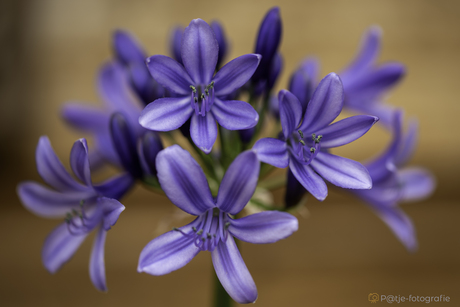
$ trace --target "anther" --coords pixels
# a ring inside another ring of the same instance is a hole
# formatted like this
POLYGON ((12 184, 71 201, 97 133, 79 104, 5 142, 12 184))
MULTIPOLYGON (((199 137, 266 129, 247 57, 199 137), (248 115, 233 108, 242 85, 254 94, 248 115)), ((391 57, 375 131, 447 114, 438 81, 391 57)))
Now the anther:
POLYGON ((212 236, 211 233, 207 233, 207 238, 210 239, 211 239, 212 236))
POLYGON ((298 132, 301 138, 303 139, 304 135, 302 131, 300 130, 298 130, 298 132))
POLYGON ((306 145, 304 141, 302 140, 298 141, 304 146, 306 145))
POLYGON ((192 229, 195 233, 197 231, 196 227, 192 227, 192 229))
POLYGON ((190 89, 191 88, 193 93, 196 93, 196 88, 192 85, 190 85, 190 89))
POLYGON ((226 222, 224 226, 226 230, 227 229, 228 229, 231 224, 230 222, 226 222))
POLYGON ((175 227, 171 228, 174 230, 172 231, 179 231, 179 228, 175 227))
POLYGON ((203 242, 207 239, 203 237, 201 239, 203 242))
POLYGON ((84 205, 85 201, 84 199, 82 200, 80 200, 80 207, 82 207, 84 205))
POLYGON ((310 151, 311 153, 315 153, 316 149, 312 147, 311 146, 310 151))
POLYGON ((203 229, 200 229, 197 233, 197 235, 201 235, 203 233, 203 229))
POLYGON ((316 135, 314 132, 312 135, 312 140, 315 141, 316 139, 316 135))

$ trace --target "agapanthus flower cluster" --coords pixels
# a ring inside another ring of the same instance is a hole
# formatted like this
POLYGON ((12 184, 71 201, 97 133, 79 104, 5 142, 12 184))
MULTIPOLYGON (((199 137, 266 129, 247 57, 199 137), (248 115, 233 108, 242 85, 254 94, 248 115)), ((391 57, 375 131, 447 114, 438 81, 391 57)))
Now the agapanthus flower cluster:
POLYGON ((375 25, 367 30, 357 56, 346 69, 320 77, 319 63, 314 57, 308 56, 291 75, 289 85, 277 93, 273 90, 283 67, 283 58, 279 50, 282 34, 282 21, 279 7, 267 11, 258 31, 253 52, 228 61, 228 44, 223 25, 216 21, 192 20, 186 28, 177 27, 171 32, 170 55, 149 55, 133 35, 121 29, 113 34, 113 58, 102 65, 98 74, 98 89, 104 108, 75 102, 66 103, 62 110, 62 119, 92 140, 91 150, 83 138, 75 142, 70 154, 70 164, 77 181, 64 167, 54 152, 47 137, 41 137, 36 150, 36 168, 48 187, 36 182, 23 182, 18 187, 19 197, 26 208, 38 216, 64 219, 46 239, 42 251, 42 260, 47 270, 54 273, 70 259, 90 232, 97 230, 90 261, 90 279, 98 290, 107 291, 103 250, 107 233, 116 222, 122 212, 137 204, 121 204, 123 197, 138 182, 155 193, 164 193, 176 207, 196 217, 192 222, 155 238, 140 251, 138 271, 154 275, 163 275, 183 267, 201 251, 210 251, 217 278, 232 299, 240 303, 254 302, 258 295, 256 285, 243 260, 234 238, 251 243, 272 243, 288 237, 299 228, 295 215, 309 194, 323 202, 328 196, 328 183, 352 194, 369 205, 410 251, 417 247, 414 225, 398 206, 403 201, 419 200, 429 196, 436 185, 430 172, 422 168, 404 167, 416 147, 417 123, 412 119, 408 131, 404 132, 403 111, 385 102, 388 91, 399 83, 406 70, 401 63, 375 64, 383 32, 375 25), (334 148, 346 145, 360 138, 375 126, 388 130, 393 138, 383 153, 364 164, 333 154, 334 148), (120 170, 119 174, 97 185, 92 182, 91 173, 97 172, 105 164, 114 165, 120 170), (256 188, 264 192, 285 188, 284 204, 265 203, 257 196, 256 188), (268 118, 278 130, 265 138, 268 118), (177 145, 178 141, 189 143, 194 155, 177 145), (279 178, 270 172, 277 167, 287 169, 279 178), (336 119, 344 111, 351 111, 354 115, 336 119), (164 147, 166 137, 172 145, 164 147), (179 129, 182 134, 170 133, 179 129))

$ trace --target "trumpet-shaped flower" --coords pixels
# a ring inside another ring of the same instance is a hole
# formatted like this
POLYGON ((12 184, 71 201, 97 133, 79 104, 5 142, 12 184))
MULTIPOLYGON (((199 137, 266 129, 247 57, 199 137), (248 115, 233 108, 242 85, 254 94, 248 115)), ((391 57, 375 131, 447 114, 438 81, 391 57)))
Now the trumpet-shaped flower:
POLYGON ((50 218, 65 217, 65 221, 52 231, 46 239, 42 251, 42 260, 44 265, 49 272, 54 273, 65 263, 70 259, 90 232, 98 228, 92 249, 89 268, 91 281, 96 288, 101 291, 107 291, 105 272, 104 248, 107 232, 116 222, 120 214, 125 207, 115 199, 122 196, 132 184, 132 178, 128 175, 123 175, 111 179, 101 185, 93 185, 91 179, 86 140, 80 139, 74 143, 70 156, 70 164, 74 174, 83 184, 76 181, 66 170, 54 152, 47 137, 41 137, 36 152, 37 169, 44 181, 50 185, 53 189, 48 188, 36 182, 23 182, 18 187, 18 194, 24 206, 30 211, 39 216, 50 218))
POLYGON ((138 271, 156 275, 164 275, 184 266, 201 251, 210 251, 216 273, 222 285, 233 299, 239 303, 247 303, 254 302, 257 297, 257 290, 254 282, 238 250, 233 237, 252 243, 271 243, 287 237, 297 230, 298 224, 297 219, 288 213, 272 211, 263 212, 237 219, 231 218, 242 210, 251 198, 256 188, 259 172, 259 163, 255 154, 251 151, 242 152, 232 163, 225 174, 222 181, 216 199, 212 196, 205 176, 201 168, 188 152, 182 149, 176 144, 158 153, 157 166, 161 186, 170 200, 178 207, 188 213, 198 217, 189 224, 166 233, 149 242, 141 253, 139 260, 138 271))
POLYGON ((393 140, 385 151, 375 159, 365 164, 373 181, 373 187, 369 190, 356 190, 352 192, 365 201, 388 226, 409 251, 416 249, 417 245, 415 230, 412 222, 409 218, 397 205, 402 202, 420 200, 429 196, 433 191, 435 187, 435 180, 430 172, 420 167, 404 167, 414 150, 417 136, 417 126, 414 121, 410 126, 409 131, 405 134, 402 133, 402 111, 396 111, 393 115, 393 140))
POLYGON ((303 187, 319 200, 324 200, 327 195, 327 187, 323 178, 337 186, 350 189, 369 189, 373 185, 368 172, 364 166, 357 162, 345 158, 330 154, 327 149, 350 143, 363 135, 374 125, 378 118, 364 115, 353 116, 331 124, 342 110, 343 100, 343 88, 339 77, 332 72, 321 81, 313 94, 302 120, 302 107, 299 101, 293 94, 286 90, 279 91, 280 118, 282 127, 282 139, 266 138, 257 141, 253 148, 260 161, 282 168, 289 166, 290 170, 295 178, 301 183, 303 187))
POLYGON ((249 54, 241 56, 231 61, 224 66, 214 75, 218 58, 219 47, 213 31, 207 23, 200 19, 194 19, 185 30, 182 38, 181 55, 183 66, 168 56, 156 55, 147 59, 147 65, 152 75, 156 81, 174 93, 175 97, 157 99, 148 105, 142 112, 138 122, 144 127, 156 131, 167 131, 174 130, 180 127, 191 117, 190 135, 195 144, 206 153, 210 152, 217 137, 217 128, 216 121, 223 127, 230 130, 240 130, 256 126, 259 116, 251 105, 245 102, 234 100, 228 101, 224 98, 246 83, 253 74, 259 63, 261 56, 256 54, 249 54))

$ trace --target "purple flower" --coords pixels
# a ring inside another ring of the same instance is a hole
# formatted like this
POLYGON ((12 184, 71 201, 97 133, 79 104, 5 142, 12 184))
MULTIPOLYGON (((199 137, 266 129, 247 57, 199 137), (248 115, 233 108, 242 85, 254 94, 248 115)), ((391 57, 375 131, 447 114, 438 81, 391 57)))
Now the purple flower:
POLYGON ((360 115, 347 118, 331 124, 342 110, 343 100, 343 88, 339 77, 332 72, 321 81, 313 94, 302 120, 302 107, 299 101, 293 94, 286 90, 280 91, 279 95, 281 124, 283 129, 282 140, 271 138, 265 138, 257 141, 253 148, 260 161, 282 168, 289 166, 290 170, 294 176, 302 185, 306 189, 319 200, 324 200, 327 195, 327 188, 324 179, 337 186, 350 189, 369 189, 372 185, 371 179, 365 167, 359 163, 348 159, 330 154, 327 149, 344 145, 356 140, 367 132, 378 119, 372 116, 360 115))
POLYGON ((157 99, 166 95, 164 88, 162 87, 152 78, 145 65, 145 61, 147 55, 135 37, 130 34, 128 31, 118 30, 114 32, 113 41, 113 47, 116 58, 125 68, 130 81, 130 84, 133 90, 145 105, 157 99))
POLYGON ((214 75, 218 56, 218 44, 212 29, 207 23, 200 19, 194 19, 185 30, 182 39, 181 55, 183 66, 176 61, 166 56, 156 55, 147 59, 147 65, 154 79, 162 85, 176 94, 176 97, 158 99, 148 105, 142 112, 138 122, 144 127, 156 131, 170 131, 180 127, 191 117, 190 134, 193 142, 206 153, 210 152, 217 137, 217 129, 216 120, 223 127, 230 130, 240 130, 256 126, 259 116, 252 106, 245 102, 236 100, 226 101, 224 97, 243 85, 252 75, 256 69, 260 60, 260 55, 252 54, 243 55, 229 62, 214 75))
POLYGON ((212 196, 205 176, 201 168, 188 152, 182 149, 176 144, 158 153, 157 164, 160 183, 168 198, 178 207, 188 213, 198 217, 188 225, 175 229, 160 236, 148 243, 141 253, 138 268, 138 272, 144 272, 154 275, 164 275, 184 266, 201 251, 210 251, 216 273, 222 285, 233 299, 239 303, 247 303, 254 302, 257 297, 257 290, 254 282, 238 250, 233 237, 252 243, 271 243, 287 237, 297 230, 298 224, 297 219, 288 213, 269 211, 251 215, 238 219, 234 219, 229 215, 236 215, 243 209, 254 193, 257 183, 259 172, 259 163, 255 154, 251 151, 243 152, 235 159, 226 172, 222 181, 216 199, 212 196))
POLYGON ((412 222, 402 210, 397 206, 399 202, 420 200, 426 198, 434 191, 435 185, 435 181, 431 173, 422 168, 415 167, 405 168, 403 167, 412 154, 415 148, 418 127, 413 121, 408 132, 404 136, 402 132, 402 111, 397 111, 393 113, 393 139, 388 148, 379 156, 369 163, 365 164, 373 181, 373 187, 369 190, 359 190, 353 191, 355 195, 363 199, 390 228, 402 243, 410 250, 416 249, 417 245, 415 230, 412 222))
POLYGON ((102 66, 99 72, 97 82, 99 94, 105 104, 103 109, 73 102, 66 104, 62 110, 62 116, 71 125, 79 130, 89 132, 94 135, 95 139, 96 150, 91 152, 91 165, 97 160, 107 160, 113 164, 118 165, 122 165, 112 141, 110 130, 110 119, 113 113, 117 112, 123 114, 132 129, 136 138, 143 136, 147 130, 139 125, 138 120, 142 110, 142 105, 138 99, 134 96, 129 85, 129 80, 122 66, 115 62, 109 62, 102 66))
POLYGON ((382 103, 381 100, 386 93, 399 83, 405 73, 405 68, 401 63, 391 62, 379 65, 375 63, 380 51, 382 30, 377 25, 369 28, 363 36, 360 50, 351 64, 343 71, 339 74, 342 80, 345 93, 345 97, 344 106, 360 113, 376 115, 380 118, 381 122, 387 126, 391 127, 393 119, 392 116, 394 109, 387 105, 382 103))
POLYGON ((251 79, 256 88, 258 83, 265 83, 269 79, 270 71, 272 70, 271 66, 278 65, 280 55, 277 52, 281 40, 282 30, 282 25, 279 7, 273 7, 266 14, 260 26, 256 41, 255 52, 256 54, 260 54, 262 58, 259 66, 251 79))
POLYGON ((319 61, 315 58, 307 57, 309 58, 304 59, 300 66, 298 68, 292 75, 290 81, 289 87, 289 91, 296 96, 299 100, 302 106, 302 112, 306 112, 307 106, 311 99, 314 91, 318 84, 319 70, 319 61))
MULTIPOLYGON (((217 65, 216 63, 217 71, 221 66, 222 62, 226 55, 228 50, 228 44, 225 33, 223 27, 220 22, 216 21, 212 21, 210 25, 213 31, 219 47, 217 65)), ((182 26, 176 26, 173 30, 170 39, 170 52, 173 58, 178 62, 183 65, 182 60, 181 52, 182 42, 182 37, 184 30, 182 26)))
POLYGON ((66 170, 54 152, 47 137, 41 137, 36 150, 36 159, 38 172, 45 182, 53 188, 52 190, 36 182, 24 182, 18 185, 18 194, 24 206, 30 211, 39 216, 48 218, 65 217, 65 221, 52 231, 46 239, 42 251, 42 260, 45 267, 50 273, 54 273, 65 263, 70 259, 89 233, 98 228, 91 254, 89 270, 92 283, 99 291, 107 291, 105 274, 104 255, 104 248, 107 231, 115 224, 120 214, 126 208, 116 200, 128 190, 132 183, 130 175, 124 175, 113 178, 100 185, 92 185, 89 165, 87 144, 85 139, 81 139, 75 142, 72 148, 70 156, 70 164, 74 174, 82 183, 77 182, 66 170))

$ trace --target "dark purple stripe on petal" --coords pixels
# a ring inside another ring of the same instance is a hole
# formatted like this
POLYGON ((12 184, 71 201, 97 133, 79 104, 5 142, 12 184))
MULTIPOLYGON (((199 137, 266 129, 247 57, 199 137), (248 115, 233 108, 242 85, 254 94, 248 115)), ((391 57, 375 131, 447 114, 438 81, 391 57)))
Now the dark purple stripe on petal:
POLYGON ((300 129, 305 133, 316 133, 316 130, 322 129, 331 123, 340 113, 342 109, 344 96, 342 84, 339 76, 334 73, 331 73, 324 77, 321 81, 314 92, 311 100, 309 103, 300 129))
POLYGON ((36 151, 36 161, 38 173, 39 173, 43 180, 54 188, 60 191, 85 191, 87 188, 74 180, 64 167, 54 151, 47 136, 42 136, 39 140, 36 151))
POLYGON ((296 179, 301 183, 304 188, 308 191, 316 198, 322 202, 327 196, 328 192, 326 184, 322 178, 317 174, 313 170, 309 165, 304 165, 297 161, 296 158, 291 156, 290 160, 289 167, 296 179))
POLYGON ((207 154, 211 151, 217 137, 217 124, 212 112, 207 112, 205 116, 199 115, 198 116, 195 112, 192 116, 190 130, 190 134, 193 141, 197 147, 207 154))
POLYGON ((90 263, 89 267, 90 277, 93 284, 99 291, 107 292, 105 269, 104 252, 105 243, 107 234, 107 231, 100 227, 94 240, 90 258, 90 263))
POLYGON ((241 130, 251 128, 255 126, 258 122, 259 116, 257 112, 249 103, 242 101, 235 100, 231 101, 222 101, 216 98, 215 99, 211 111, 218 123, 223 127, 229 130, 241 130))
POLYGON ((378 121, 377 117, 365 115, 357 115, 341 120, 326 127, 322 129, 317 131, 317 135, 322 135, 321 146, 323 148, 329 148, 341 146, 349 143, 354 141, 362 136, 378 121))
POLYGON ((319 152, 315 159, 312 160, 311 167, 322 177, 333 184, 342 188, 355 189, 370 189, 372 186, 372 180, 367 169, 363 165, 358 162, 324 152, 319 152))
POLYGON ((298 229, 298 223, 297 218, 288 213, 273 211, 266 211, 247 216, 236 220, 232 220, 228 230, 232 235, 241 240, 246 242, 258 244, 274 243, 279 240, 287 238, 289 236, 298 229))
POLYGON ((213 79, 215 83, 214 85, 215 91, 215 96, 222 96, 230 94, 234 91, 242 86, 250 79, 257 67, 260 61, 261 56, 257 54, 247 54, 236 58, 228 63, 219 70, 213 79))
POLYGON ((284 137, 288 139, 291 134, 293 133, 300 123, 302 115, 302 107, 297 97, 290 92, 286 90, 281 90, 278 95, 279 105, 280 119, 284 137))
POLYGON ((253 195, 257 185, 260 167, 260 164, 255 153, 252 151, 245 151, 237 156, 231 164, 225 174, 220 185, 217 197, 217 205, 222 211, 234 215, 240 212, 246 205, 253 195))
POLYGON ((254 303, 256 300, 258 295, 256 286, 240 254, 232 236, 228 236, 226 242, 220 241, 215 250, 211 254, 214 267, 218 278, 224 288, 231 297, 237 302, 241 304, 250 303, 254 303))
POLYGON ((306 190, 293 174, 290 168, 289 170, 288 168, 286 189, 284 197, 285 204, 285 208, 291 208, 296 206, 299 204, 306 192, 306 190))
POLYGON ((68 226, 66 222, 64 222, 57 227, 49 234, 44 243, 42 250, 42 261, 46 269, 51 273, 55 273, 65 263, 69 261, 86 237, 86 234, 80 235, 72 235, 68 230, 68 226))
POLYGON ((181 97, 177 98, 164 98, 158 99, 146 106, 139 117, 139 121, 140 125, 148 129, 156 131, 169 131, 177 129, 185 123, 190 117, 193 110, 190 106, 190 97, 181 97))
POLYGON ((254 145, 252 150, 256 153, 257 157, 260 161, 264 162, 279 168, 284 168, 288 166, 289 162, 289 156, 287 148, 286 142, 282 141, 278 139, 270 138, 264 138, 257 141, 254 145))
POLYGON ((181 52, 182 60, 187 71, 194 81, 196 85, 200 84, 205 85, 209 84, 215 71, 218 58, 218 53, 219 47, 213 31, 209 25, 204 21, 200 19, 195 19, 190 22, 189 26, 185 28, 182 40, 182 45, 181 52))
POLYGON ((191 95, 190 85, 196 84, 192 80, 189 75, 185 70, 178 62, 169 57, 161 55, 154 55, 146 60, 147 66, 152 76, 158 83, 176 93, 182 95, 191 95))
POLYGON ((198 254, 200 250, 194 243, 196 236, 192 235, 187 236, 182 233, 191 234, 193 233, 192 227, 197 225, 196 220, 185 226, 179 228, 180 231, 173 230, 162 235, 149 242, 142 251, 139 258, 138 272, 145 272, 152 275, 164 275, 181 268, 189 262, 198 254))
POLYGON ((189 153, 176 144, 165 149, 158 154, 156 161, 158 176, 162 189, 171 201, 174 204, 186 212, 193 215, 199 215, 211 208, 215 206, 207 181, 202 169, 189 153))
POLYGON ((140 144, 139 155, 144 174, 152 176, 156 176, 157 174, 155 162, 158 153, 163 149, 163 145, 161 139, 158 134, 150 131, 145 134, 140 144))
POLYGON ((18 185, 17 192, 22 203, 28 210, 39 216, 50 218, 63 217, 74 208, 78 208, 80 201, 95 197, 95 192, 89 189, 85 192, 81 191, 74 192, 68 191, 62 193, 47 188, 35 182, 24 182, 18 185))

